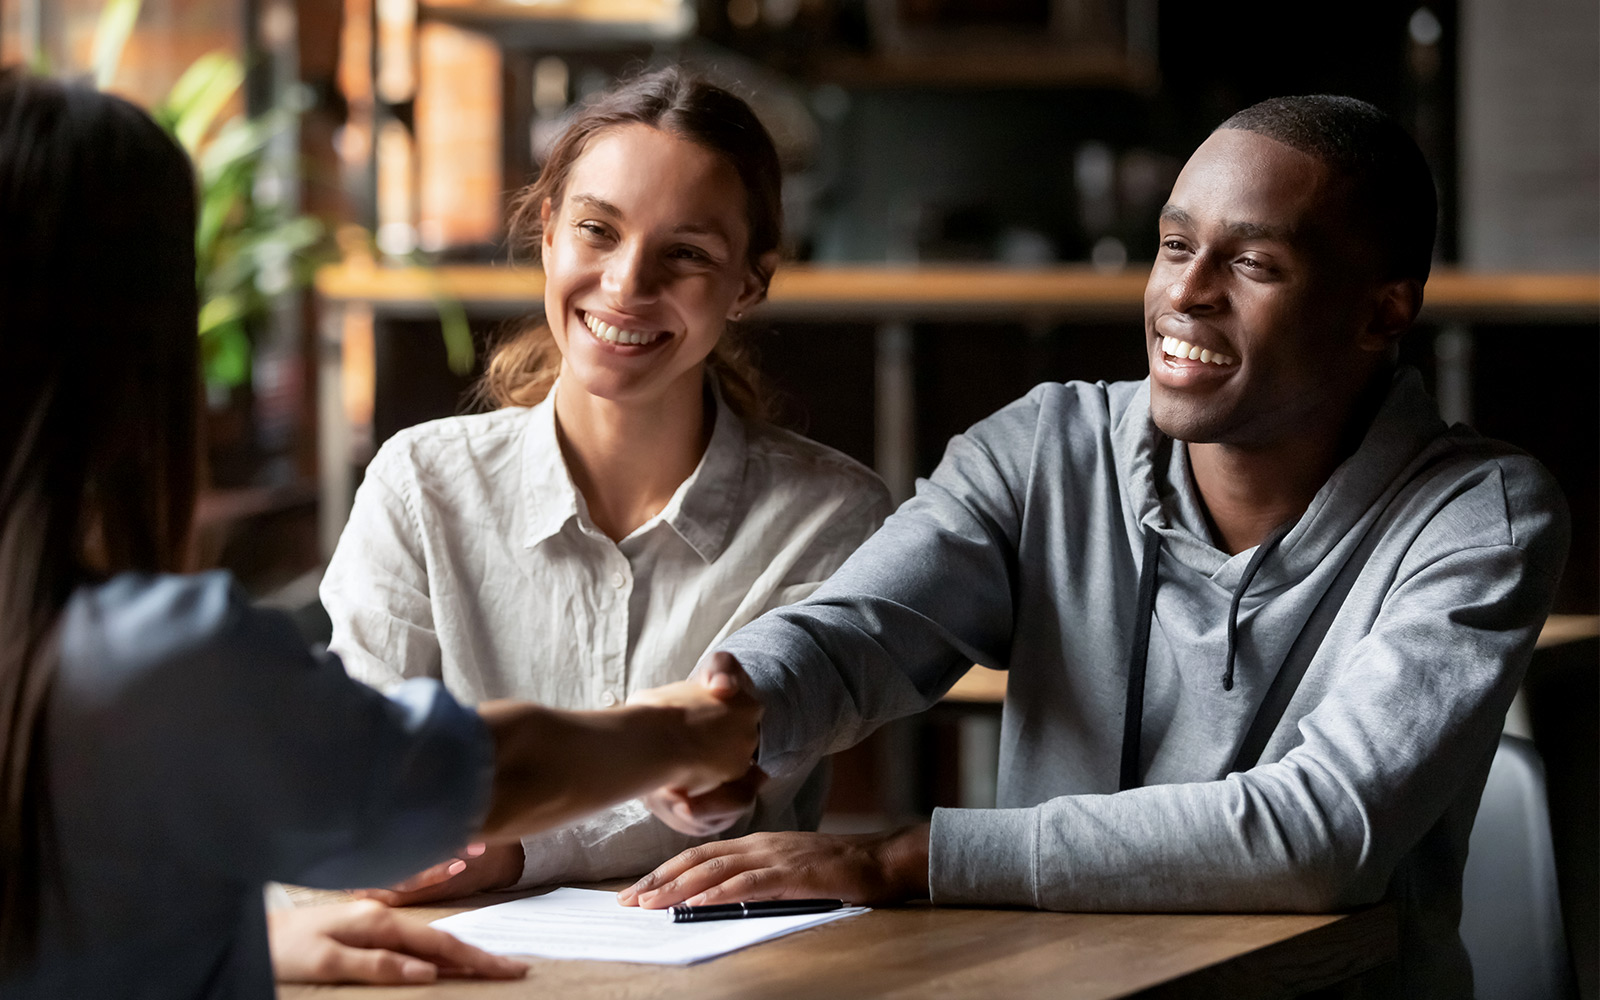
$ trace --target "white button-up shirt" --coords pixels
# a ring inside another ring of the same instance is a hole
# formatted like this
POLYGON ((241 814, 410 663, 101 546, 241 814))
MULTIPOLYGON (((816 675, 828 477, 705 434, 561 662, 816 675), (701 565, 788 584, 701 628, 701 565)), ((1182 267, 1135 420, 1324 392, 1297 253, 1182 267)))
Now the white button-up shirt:
MULTIPOLYGON (((384 445, 369 466, 320 591, 334 626, 332 647, 353 677, 386 690, 411 677, 438 677, 463 702, 515 697, 571 710, 620 705, 631 692, 683 679, 704 653, 759 614, 810 595, 881 522, 891 508, 888 493, 874 473, 836 451, 780 429, 746 425, 719 400, 711 438, 701 461, 660 513, 616 543, 595 527, 560 455, 552 396, 539 405, 434 421, 401 432, 384 445)), ((642 873, 693 842, 658 823, 635 801, 566 828, 525 839, 524 885, 642 873)), ((821 807, 821 784, 794 779, 764 788, 753 817, 732 832, 814 825, 821 807)))

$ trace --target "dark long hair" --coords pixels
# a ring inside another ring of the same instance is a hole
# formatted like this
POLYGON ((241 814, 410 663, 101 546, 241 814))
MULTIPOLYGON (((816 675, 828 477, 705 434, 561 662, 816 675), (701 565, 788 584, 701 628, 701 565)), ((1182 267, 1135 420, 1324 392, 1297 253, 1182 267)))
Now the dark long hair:
MULTIPOLYGON (((630 124, 643 124, 693 143, 724 158, 735 169, 744 187, 749 235, 747 266, 760 278, 764 291, 773 274, 761 258, 778 249, 782 238, 781 165, 771 138, 744 100, 683 68, 668 67, 625 81, 581 109, 554 146, 537 179, 519 193, 514 202, 510 228, 513 250, 538 261, 543 233, 541 207, 547 199, 555 212, 561 204, 570 169, 596 136, 630 124)), ((478 388, 478 397, 495 406, 532 405, 547 396, 562 361, 547 324, 539 323, 519 331, 496 349, 478 388)), ((771 407, 756 367, 736 329, 727 330, 706 362, 730 407, 743 418, 768 420, 771 407)))
POLYGON ((55 665, 54 633, 73 588, 119 570, 178 570, 184 561, 196 490, 197 347, 193 176, 186 154, 143 111, 116 97, 6 71, 0 73, 0 638, 0 964, 23 962, 34 947, 40 894, 50 874, 41 861, 50 806, 42 789, 40 725, 55 665))

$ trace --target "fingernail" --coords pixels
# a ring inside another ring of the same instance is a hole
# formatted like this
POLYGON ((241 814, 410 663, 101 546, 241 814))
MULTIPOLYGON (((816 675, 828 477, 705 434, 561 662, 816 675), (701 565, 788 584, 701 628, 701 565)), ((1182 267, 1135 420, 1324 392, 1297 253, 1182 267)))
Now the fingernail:
POLYGON ((465 861, 457 860, 450 865, 447 870, 450 875, 455 875, 460 873, 466 869, 467 865, 465 861))
POLYGON ((480 856, 485 853, 487 845, 484 843, 476 843, 467 845, 465 852, 468 856, 475 857, 480 856))
POLYGON ((402 976, 405 980, 413 982, 428 982, 434 980, 436 973, 435 967, 429 963, 414 959, 408 959, 402 964, 401 971, 402 976))

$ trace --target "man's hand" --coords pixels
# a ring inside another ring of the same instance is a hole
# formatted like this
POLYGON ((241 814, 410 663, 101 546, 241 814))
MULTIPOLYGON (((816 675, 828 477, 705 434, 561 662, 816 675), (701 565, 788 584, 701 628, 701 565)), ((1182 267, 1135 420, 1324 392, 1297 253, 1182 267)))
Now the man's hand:
POLYGON ((929 825, 923 824, 891 833, 844 836, 813 833, 760 833, 729 841, 715 842, 686 850, 617 895, 620 904, 661 909, 684 901, 692 905, 790 898, 839 898, 851 903, 873 905, 926 897, 929 825))
POLYGON ((438 864, 386 889, 365 889, 353 891, 355 895, 393 906, 416 905, 457 898, 508 887, 515 884, 523 875, 524 855, 520 842, 507 844, 487 845, 481 843, 469 845, 458 858, 438 864))
POLYGON ((281 982, 400 984, 427 983, 442 977, 500 979, 522 978, 528 968, 524 963, 484 952, 426 924, 401 918, 378 901, 364 900, 356 902, 268 912, 270 950, 276 979, 281 982))
POLYGON ((640 799, 653 815, 677 832, 698 837, 711 836, 727 829, 749 810, 768 775, 753 764, 744 776, 734 781, 728 782, 701 795, 691 796, 676 788, 661 788, 640 799))

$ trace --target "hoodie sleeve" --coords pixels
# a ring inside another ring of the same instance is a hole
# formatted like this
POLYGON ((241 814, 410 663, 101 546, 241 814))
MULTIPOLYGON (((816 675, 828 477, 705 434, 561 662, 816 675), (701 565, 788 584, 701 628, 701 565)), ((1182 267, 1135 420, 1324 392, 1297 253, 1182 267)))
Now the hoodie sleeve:
POLYGON ((999 667, 1007 661, 1013 620, 1013 595, 1024 467, 1007 466, 996 456, 1030 456, 1038 421, 1037 396, 1029 395, 952 440, 937 471, 918 483, 917 495, 898 510, 806 601, 770 612, 732 635, 720 648, 732 653, 753 679, 769 709, 763 723, 761 766, 772 774, 786 774, 857 742, 882 723, 920 711, 937 701, 974 663, 999 667))
POLYGON ((1151 786, 1111 795, 1068 795, 1023 810, 937 810, 932 825, 929 880, 936 903, 1018 904, 1057 910, 1328 910, 1381 898, 1398 863, 1453 808, 1473 808, 1500 729, 1550 605, 1567 546, 1567 518, 1559 492, 1546 474, 1529 463, 1487 478, 1440 509, 1410 543, 1366 635, 1340 653, 1329 693, 1298 719, 1298 744, 1277 759, 1217 781, 1151 786))

